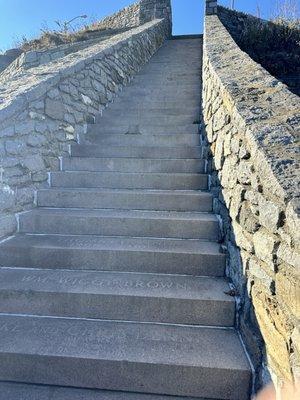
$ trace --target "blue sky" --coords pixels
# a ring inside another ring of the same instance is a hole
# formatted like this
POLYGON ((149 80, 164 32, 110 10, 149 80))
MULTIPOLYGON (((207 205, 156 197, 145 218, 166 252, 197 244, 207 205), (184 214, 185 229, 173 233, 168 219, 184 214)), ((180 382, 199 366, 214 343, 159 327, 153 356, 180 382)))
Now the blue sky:
MULTIPOLYGON (((95 19, 99 19, 116 11, 127 5, 132 4, 135 0, 0 0, 0 50, 4 50, 13 46, 16 41, 24 36, 31 38, 39 35, 40 29, 46 25, 50 28, 55 28, 54 20, 59 20, 66 21, 81 14, 87 14, 91 20, 95 19)), ((203 10, 203 0, 172 0, 174 15, 173 19, 174 25, 174 34, 179 34, 198 33, 202 32, 203 10)), ((274 7, 275 0, 235 0, 237 9, 255 14, 257 13, 257 4, 260 4, 261 15, 265 18, 269 18, 271 11, 274 7)), ((230 5, 230 0, 219 0, 220 4, 226 5, 230 5)))

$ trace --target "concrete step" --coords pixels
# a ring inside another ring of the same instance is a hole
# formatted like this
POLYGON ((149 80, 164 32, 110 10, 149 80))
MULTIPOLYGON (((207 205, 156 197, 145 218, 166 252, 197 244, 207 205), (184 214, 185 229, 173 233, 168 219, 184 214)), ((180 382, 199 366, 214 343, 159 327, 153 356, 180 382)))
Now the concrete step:
POLYGON ((128 189, 100 189, 94 188, 86 189, 78 188, 74 189, 60 188, 55 189, 47 189, 39 190, 37 194, 37 202, 39 206, 46 207, 66 208, 67 207, 75 208, 112 209, 143 210, 168 211, 187 211, 210 212, 212 208, 212 196, 210 193, 185 190, 159 190, 137 189, 132 190, 128 189))
POLYGON ((187 105, 189 105, 189 101, 196 100, 200 102, 201 94, 201 89, 200 85, 195 87, 194 85, 189 88, 185 88, 181 87, 175 88, 171 86, 169 87, 164 86, 163 82, 159 88, 159 83, 155 86, 147 87, 133 86, 127 87, 123 91, 118 93, 120 100, 124 98, 134 98, 138 99, 146 96, 155 100, 171 100, 178 97, 181 101, 185 101, 187 105))
POLYGON ((164 396, 125 392, 119 392, 98 390, 80 389, 68 387, 63 387, 39 385, 34 385, 18 383, 4 382, 0 382, 0 400, 80 400, 212 400, 210 399, 184 397, 164 396))
POLYGON ((197 277, 174 275, 84 271, 56 270, 47 270, 7 269, 0 269, 0 313, 83 318, 165 323, 233 327, 235 318, 235 302, 234 298, 223 293, 230 290, 224 278, 197 277))
POLYGON ((158 135, 193 134, 199 134, 199 125, 191 123, 186 125, 175 125, 165 124, 153 125, 151 126, 143 122, 139 123, 138 121, 132 121, 127 123, 124 120, 121 125, 117 120, 110 124, 108 121, 89 125, 88 133, 91 134, 120 134, 124 135, 128 134, 141 135, 139 136, 158 135))
POLYGON ((189 105, 189 101, 196 100, 199 102, 201 95, 201 85, 189 85, 185 88, 181 86, 176 87, 175 85, 171 84, 167 85, 162 83, 160 90, 158 83, 154 86, 150 85, 146 86, 142 85, 136 85, 128 86, 122 91, 118 92, 118 96, 121 100, 123 98, 136 96, 138 100, 147 95, 150 99, 153 98, 153 100, 174 100, 175 97, 171 96, 178 96, 177 99, 183 100, 187 101, 187 105, 189 105))
POLYGON ((200 239, 215 240, 219 240, 219 223, 217 217, 213 214, 201 213, 150 211, 116 210, 54 209, 39 208, 19 215, 19 232, 24 233, 52 234, 90 235, 113 236, 150 237, 200 239))
POLYGON ((158 108, 170 110, 171 109, 183 111, 189 110, 193 109, 199 111, 200 109, 200 103, 199 99, 189 99, 188 104, 183 102, 180 98, 164 99, 151 98, 147 96, 140 98, 135 98, 132 96, 127 96, 127 99, 125 96, 121 98, 117 97, 107 106, 110 108, 120 108, 124 111, 124 107, 131 109, 140 109, 145 108, 150 110, 153 109, 158 109, 158 108))
POLYGON ((90 124, 88 134, 81 137, 81 143, 93 143, 105 145, 130 146, 128 145, 141 146, 199 146, 200 142, 200 138, 199 134, 191 134, 183 132, 179 133, 166 134, 129 134, 101 133, 96 128, 92 129, 90 124))
POLYGON ((220 245, 212 242, 196 240, 140 238, 85 236, 42 235, 24 235, 20 234, 0 244, 0 267, 23 267, 50 269, 69 269, 135 272, 141 272, 211 276, 219 277, 224 276, 225 260, 225 254, 220 253, 220 245))
POLYGON ((177 125, 181 125, 186 126, 194 123, 198 116, 192 115, 176 115, 168 115, 148 113, 142 113, 138 111, 130 113, 121 113, 112 111, 108 109, 104 112, 102 117, 100 116, 96 117, 96 123, 107 126, 112 125, 112 126, 119 125, 140 125, 144 126, 149 124, 152 128, 153 127, 164 125, 172 126, 177 125))
POLYGON ((201 79, 197 76, 189 78, 181 78, 179 73, 178 76, 174 75, 160 74, 159 70, 156 71, 158 72, 148 73, 143 76, 139 76, 135 77, 133 81, 131 81, 129 85, 124 88, 121 93, 125 93, 128 91, 133 91, 135 90, 140 91, 155 92, 163 94, 167 94, 177 92, 192 94, 198 94, 201 90, 201 79), (148 80, 145 79, 148 77, 148 80))
POLYGON ((201 90, 201 80, 199 71, 194 74, 186 75, 179 72, 175 73, 164 72, 157 69, 135 76, 128 86, 123 89, 127 91, 127 88, 132 87, 155 89, 161 84, 161 90, 164 92, 171 89, 180 89, 184 90, 189 89, 194 89, 201 90))
POLYGON ((105 123, 98 123, 90 125, 89 126, 88 134, 92 135, 94 134, 98 135, 102 133, 103 134, 135 135, 135 136, 168 135, 174 135, 193 134, 197 135, 199 132, 199 127, 197 124, 179 125, 171 125, 167 124, 163 125, 150 126, 146 124, 139 124, 134 122, 126 124, 126 121, 123 125, 116 123, 118 122, 112 123, 107 122, 105 123))
POLYGON ((123 158, 115 157, 115 158, 71 157, 63 157, 61 163, 63 171, 81 171, 126 172, 131 172, 150 173, 154 172, 163 173, 205 173, 206 160, 196 159, 169 159, 123 158))
POLYGON ((207 176, 202 174, 180 173, 142 173, 100 172, 102 173, 73 171, 74 172, 52 172, 50 175, 51 187, 76 188, 91 188, 95 187, 116 189, 114 188, 125 189, 142 189, 165 190, 194 190, 207 189, 207 176))
POLYGON ((201 65, 198 58, 196 57, 191 60, 191 64, 189 65, 186 63, 180 63, 176 65, 174 64, 170 64, 169 59, 166 58, 157 62, 151 62, 145 65, 137 76, 141 75, 140 74, 145 76, 145 80, 147 83, 147 78, 151 73, 156 72, 161 72, 161 76, 170 75, 177 76, 183 80, 190 76, 194 76, 200 79, 201 75, 201 65))
POLYGON ((170 159, 174 158, 179 159, 192 158, 197 159, 201 158, 201 146, 195 146, 166 147, 160 146, 108 146, 86 145, 76 145, 71 145, 71 156, 76 157, 122 157, 151 158, 170 159))
POLYGON ((0 320, 1 333, 0 350, 0 379, 8 381, 20 381, 31 383, 126 391, 199 397, 218 398, 229 400, 247 400, 251 378, 250 368, 237 334, 233 329, 227 329, 118 322, 109 321, 13 316, 1 315, 0 320))
POLYGON ((150 114, 154 114, 158 115, 160 114, 172 116, 173 115, 189 115, 196 116, 200 118, 200 108, 197 104, 192 106, 178 103, 176 107, 171 108, 165 102, 163 106, 160 102, 161 106, 159 109, 155 104, 155 100, 152 101, 152 106, 150 102, 145 106, 144 102, 148 99, 145 99, 141 102, 136 101, 133 99, 125 105, 126 107, 125 111, 124 108, 120 102, 115 102, 109 103, 108 107, 103 111, 103 115, 110 113, 118 115, 123 115, 141 113, 149 115, 150 114))

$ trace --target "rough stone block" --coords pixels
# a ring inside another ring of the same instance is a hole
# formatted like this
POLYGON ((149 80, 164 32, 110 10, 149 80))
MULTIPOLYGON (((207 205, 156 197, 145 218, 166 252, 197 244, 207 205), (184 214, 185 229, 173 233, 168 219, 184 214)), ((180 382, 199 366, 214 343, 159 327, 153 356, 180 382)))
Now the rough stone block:
POLYGON ((15 215, 11 214, 0 214, 0 239, 6 237, 10 236, 16 232, 17 226, 17 221, 15 215))
POLYGON ((64 109, 64 105, 59 101, 57 100, 53 100, 49 98, 47 98, 45 102, 45 114, 50 117, 56 120, 60 120, 59 121, 63 120, 65 111, 64 109))
POLYGON ((276 323, 273 319, 267 306, 268 300, 266 296, 258 288, 258 291, 254 285, 252 293, 252 298, 258 323, 265 342, 267 352, 267 356, 272 369, 274 369, 278 376, 281 376, 288 380, 292 379, 290 360, 290 355, 287 342, 283 335, 277 329, 276 323))
POLYGON ((259 220, 260 224, 267 228, 270 232, 276 232, 277 229, 279 224, 281 211, 279 207, 273 203, 269 201, 265 201, 262 197, 259 203, 259 220))
POLYGON ((256 256, 263 261, 267 263, 270 268, 271 268, 274 272, 276 268, 274 262, 276 249, 277 239, 272 235, 265 230, 266 229, 261 228, 260 230, 254 233, 253 238, 254 247, 256 256))
POLYGON ((282 265, 279 271, 276 275, 276 293, 281 302, 285 304, 291 311, 294 316, 300 320, 300 272, 291 267, 282 265))

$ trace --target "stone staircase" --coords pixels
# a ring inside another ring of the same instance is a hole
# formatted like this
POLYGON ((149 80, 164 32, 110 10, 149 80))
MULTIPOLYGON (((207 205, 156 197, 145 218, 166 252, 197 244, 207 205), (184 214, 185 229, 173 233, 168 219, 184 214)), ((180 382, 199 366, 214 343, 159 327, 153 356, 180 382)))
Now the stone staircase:
POLYGON ((221 250, 218 219, 212 212, 212 196, 209 192, 205 161, 201 157, 198 131, 201 89, 201 38, 169 40, 101 116, 99 116, 79 145, 71 146, 71 157, 62 159, 61 171, 52 173, 49 188, 37 192, 38 207, 19 216, 19 234, 0 244, 0 377, 0 400, 84 399, 89 400, 167 400, 188 398, 230 400, 248 400, 251 383, 251 370, 235 327, 235 300, 225 293, 230 289, 224 277, 225 257, 221 250))

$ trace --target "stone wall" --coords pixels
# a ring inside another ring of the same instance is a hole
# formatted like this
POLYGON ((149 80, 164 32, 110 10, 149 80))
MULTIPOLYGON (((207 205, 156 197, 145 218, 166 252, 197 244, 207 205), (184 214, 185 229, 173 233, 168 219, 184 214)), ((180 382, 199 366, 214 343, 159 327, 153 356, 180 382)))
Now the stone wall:
POLYGON ((222 7, 218 7, 218 14, 219 18, 241 49, 251 56, 254 60, 260 64, 279 80, 288 85, 290 89, 296 94, 300 95, 300 29, 286 24, 263 20, 254 16, 235 11, 222 7))
POLYGON ((105 40, 109 39, 117 34, 125 32, 131 28, 124 28, 122 29, 108 29, 100 31, 91 31, 85 33, 85 40, 61 45, 45 49, 40 49, 24 52, 3 71, 0 75, 0 83, 9 79, 18 74, 22 73, 22 71, 55 61, 68 55, 79 51, 105 40))
POLYGON ((97 29, 116 28, 135 27, 140 25, 140 2, 138 2, 125 8, 112 15, 107 17, 100 21, 96 25, 97 29))
POLYGON ((239 301, 238 326, 256 370, 256 388, 266 381, 270 371, 275 382, 282 379, 292 380, 300 376, 300 205, 299 141, 300 137, 300 114, 299 97, 290 92, 286 86, 277 80, 239 48, 217 15, 207 15, 205 19, 203 75, 203 109, 205 125, 202 134, 203 144, 207 146, 211 167, 211 188, 214 194, 214 209, 221 217, 223 232, 224 248, 228 250, 227 273, 233 282, 239 301))
POLYGON ((29 51, 22 49, 12 49, 0 56, 0 80, 5 80, 24 69, 30 68, 53 61, 92 45, 95 42, 108 39, 114 35, 139 26, 156 19, 165 19, 168 24, 168 34, 170 37, 172 30, 172 17, 171 0, 141 0, 125 8, 110 16, 109 16, 94 24, 85 30, 76 32, 69 35, 69 39, 71 38, 72 42, 59 45, 54 45, 49 44, 49 40, 43 41, 43 37, 29 42, 27 47, 35 49, 29 51))
POLYGON ((22 50, 18 49, 9 49, 11 50, 7 50, 4 54, 0 54, 0 73, 6 69, 8 65, 9 65, 18 57, 22 54, 22 50))
POLYGON ((131 78, 151 57, 163 43, 168 34, 168 23, 163 20, 155 20, 114 37, 108 40, 47 64, 28 70, 1 84, 0 101, 0 235, 6 236, 12 233, 16 226, 15 213, 33 207, 36 188, 47 185, 48 171, 59 169, 59 157, 68 153, 69 144, 77 140, 78 135, 84 134, 87 126, 86 122, 102 110, 114 97, 118 90, 129 82, 131 78))
POLYGON ((167 19, 170 25, 169 30, 170 35, 171 33, 172 18, 171 13, 171 0, 140 0, 140 1, 128 7, 126 7, 113 15, 105 18, 96 25, 97 29, 110 28, 122 28, 138 26, 155 19, 167 19))

